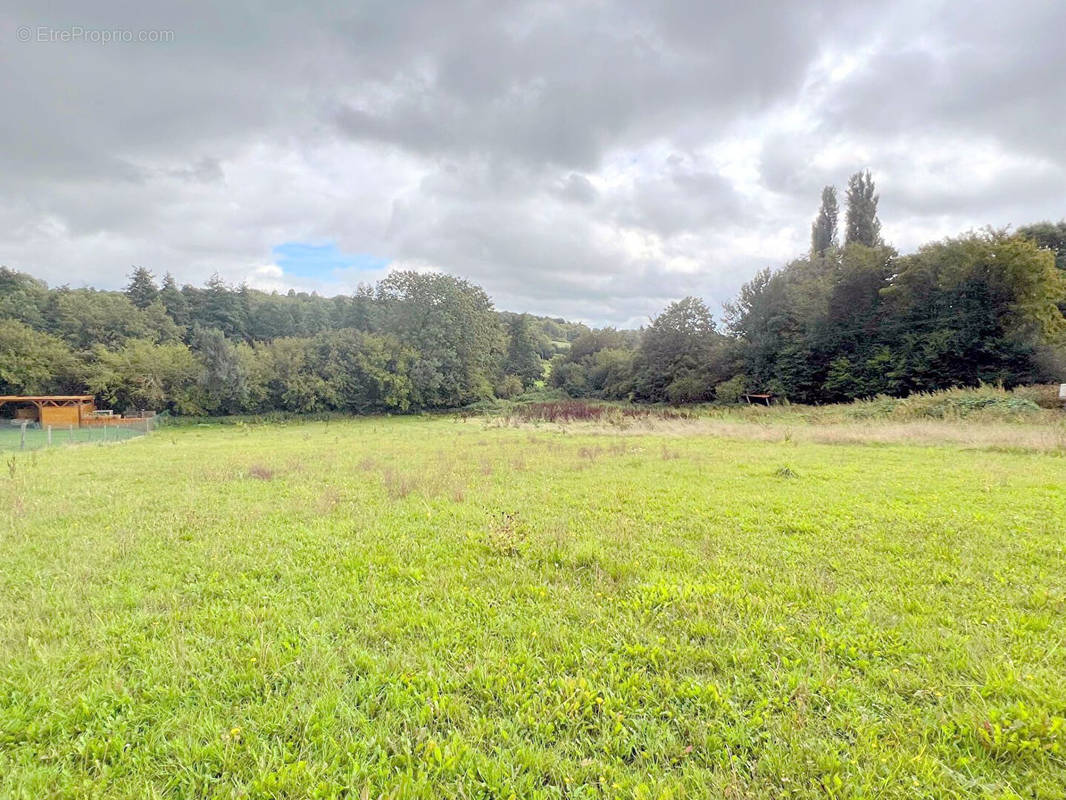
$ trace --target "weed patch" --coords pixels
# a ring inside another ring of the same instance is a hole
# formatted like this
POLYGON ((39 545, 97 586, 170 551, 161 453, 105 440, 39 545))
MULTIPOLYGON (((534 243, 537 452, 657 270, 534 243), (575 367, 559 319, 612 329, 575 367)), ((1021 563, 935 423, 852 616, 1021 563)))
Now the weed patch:
POLYGON ((276 472, 274 469, 261 464, 252 464, 247 471, 248 476, 256 480, 269 481, 274 479, 276 472))
POLYGON ((502 512, 494 516, 487 528, 486 539, 486 545, 491 552, 498 555, 511 556, 518 556, 523 552, 528 540, 528 529, 522 522, 517 512, 502 512))

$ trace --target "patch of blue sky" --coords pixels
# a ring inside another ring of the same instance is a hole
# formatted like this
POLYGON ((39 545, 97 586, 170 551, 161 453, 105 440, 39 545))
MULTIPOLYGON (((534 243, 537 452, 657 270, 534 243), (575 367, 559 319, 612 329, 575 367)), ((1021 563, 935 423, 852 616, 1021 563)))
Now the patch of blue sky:
POLYGON ((364 271, 374 271, 381 270, 388 266, 391 260, 364 253, 352 254, 341 251, 334 242, 315 244, 303 242, 287 242, 273 247, 272 253, 274 262, 288 276, 322 280, 331 280, 341 271, 353 270, 364 271))

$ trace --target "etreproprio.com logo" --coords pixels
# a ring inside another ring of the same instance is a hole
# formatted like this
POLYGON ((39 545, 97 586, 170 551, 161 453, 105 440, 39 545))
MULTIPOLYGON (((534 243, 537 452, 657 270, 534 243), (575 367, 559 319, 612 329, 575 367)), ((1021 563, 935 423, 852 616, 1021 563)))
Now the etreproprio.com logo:
POLYGON ((16 38, 19 42, 30 43, 78 43, 101 44, 153 43, 168 43, 174 41, 174 30, 152 29, 93 28, 75 25, 65 27, 39 26, 19 26, 16 31, 16 38))

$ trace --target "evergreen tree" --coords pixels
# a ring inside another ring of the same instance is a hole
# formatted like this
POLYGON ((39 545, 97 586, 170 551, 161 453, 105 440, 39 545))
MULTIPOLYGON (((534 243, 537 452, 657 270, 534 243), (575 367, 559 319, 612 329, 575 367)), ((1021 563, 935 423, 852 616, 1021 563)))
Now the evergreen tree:
POLYGON ((142 309, 146 308, 154 302, 160 292, 155 283, 154 276, 149 270, 143 267, 135 267, 130 275, 130 281, 125 290, 126 297, 136 306, 142 309))
POLYGON ((188 305, 185 297, 179 289, 173 276, 168 272, 164 278, 159 293, 159 297, 167 313, 178 326, 187 327, 189 323, 188 305))
POLYGON ((845 244, 857 243, 870 247, 878 247, 881 243, 880 230, 881 226, 877 216, 877 207, 879 199, 869 170, 854 173, 849 180, 847 195, 846 233, 845 244))
POLYGON ((246 321, 244 298, 241 294, 228 286, 216 272, 207 282, 203 294, 203 302, 198 321, 202 327, 219 329, 226 337, 236 340, 244 338, 246 321))
POLYGON ((811 240, 811 257, 822 255, 832 248, 837 246, 838 207, 836 192, 834 186, 827 186, 823 188, 821 206, 817 218, 812 225, 811 240))

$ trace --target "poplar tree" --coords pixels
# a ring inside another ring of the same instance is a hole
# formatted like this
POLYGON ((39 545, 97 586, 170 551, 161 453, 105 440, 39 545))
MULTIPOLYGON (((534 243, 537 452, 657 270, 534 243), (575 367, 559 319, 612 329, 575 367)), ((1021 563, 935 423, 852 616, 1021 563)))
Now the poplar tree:
POLYGON ((836 191, 833 186, 825 186, 822 191, 821 207, 811 229, 811 254, 813 258, 822 255, 828 250, 837 246, 838 205, 836 191))
POLYGON ((879 246, 882 242, 880 234, 880 223, 877 217, 877 207, 879 199, 869 169, 855 173, 849 180, 847 192, 846 244, 856 243, 871 247, 879 246))

